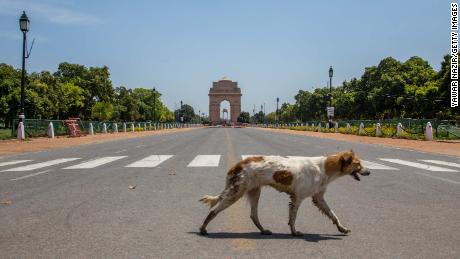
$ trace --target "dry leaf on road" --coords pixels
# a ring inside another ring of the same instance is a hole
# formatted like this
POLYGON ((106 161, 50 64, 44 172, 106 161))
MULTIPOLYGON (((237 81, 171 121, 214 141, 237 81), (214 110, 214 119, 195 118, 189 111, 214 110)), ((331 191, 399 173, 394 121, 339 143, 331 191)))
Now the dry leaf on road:
POLYGON ((12 201, 10 200, 0 200, 0 204, 4 205, 8 205, 12 204, 12 201))

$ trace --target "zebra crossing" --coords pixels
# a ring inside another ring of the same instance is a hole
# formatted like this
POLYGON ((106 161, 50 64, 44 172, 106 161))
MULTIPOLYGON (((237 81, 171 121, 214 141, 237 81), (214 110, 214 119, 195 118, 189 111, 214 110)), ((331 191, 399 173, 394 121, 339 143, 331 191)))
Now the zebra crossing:
MULTIPOLYGON (((31 174, 12 179, 16 181, 45 173, 54 166, 58 169, 68 170, 87 169, 94 169, 106 166, 111 166, 110 164, 118 161, 122 161, 116 165, 127 168, 154 168, 169 160, 173 160, 179 156, 170 155, 153 154, 142 158, 136 161, 128 161, 129 156, 104 156, 86 160, 74 157, 68 158, 60 158, 42 162, 34 162, 33 160, 25 159, 0 162, 0 172, 27 172, 41 169, 46 170, 41 172, 34 172, 31 174), (77 162, 74 164, 70 163, 77 162)), ((371 170, 380 170, 399 171, 401 166, 409 167, 429 172, 460 172, 460 163, 439 160, 419 159, 414 161, 392 158, 377 158, 373 161, 367 160, 362 160, 363 164, 371 170)), ((198 154, 185 166, 188 168, 211 167, 219 167, 221 164, 221 159, 222 155, 198 154)), ((241 159, 256 155, 241 155, 241 159)), ((303 158, 300 156, 287 156, 293 158, 303 158)))

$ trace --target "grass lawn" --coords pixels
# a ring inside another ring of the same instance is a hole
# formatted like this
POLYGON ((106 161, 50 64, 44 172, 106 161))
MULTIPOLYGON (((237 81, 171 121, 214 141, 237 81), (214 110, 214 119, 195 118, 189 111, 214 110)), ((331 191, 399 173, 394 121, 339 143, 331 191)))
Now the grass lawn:
POLYGON ((0 129, 0 140, 10 139, 14 137, 11 136, 11 129, 0 129))

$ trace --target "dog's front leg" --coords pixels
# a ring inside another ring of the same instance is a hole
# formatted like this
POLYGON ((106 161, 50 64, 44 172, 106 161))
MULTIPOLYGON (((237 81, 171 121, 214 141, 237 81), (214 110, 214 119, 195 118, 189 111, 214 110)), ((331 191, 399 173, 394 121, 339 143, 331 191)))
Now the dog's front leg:
POLYGON ((319 208, 319 210, 329 218, 332 220, 332 221, 337 227, 340 232, 346 234, 350 232, 351 230, 343 226, 334 212, 329 207, 327 203, 324 198, 324 191, 313 196, 312 199, 314 205, 319 208))
POLYGON ((289 204, 289 221, 288 225, 289 225, 291 230, 291 234, 294 236, 301 236, 304 234, 296 230, 295 225, 296 218, 297 216, 297 212, 301 202, 301 200, 297 198, 293 193, 290 197, 291 200, 289 204))

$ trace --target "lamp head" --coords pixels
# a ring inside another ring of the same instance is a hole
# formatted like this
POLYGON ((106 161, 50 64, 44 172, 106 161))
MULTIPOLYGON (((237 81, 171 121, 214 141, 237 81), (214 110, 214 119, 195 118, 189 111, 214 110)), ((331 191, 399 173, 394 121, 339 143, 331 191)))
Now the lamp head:
POLYGON ((19 20, 20 30, 23 32, 28 32, 29 30, 30 21, 27 16, 24 10, 23 13, 20 18, 19 20))

